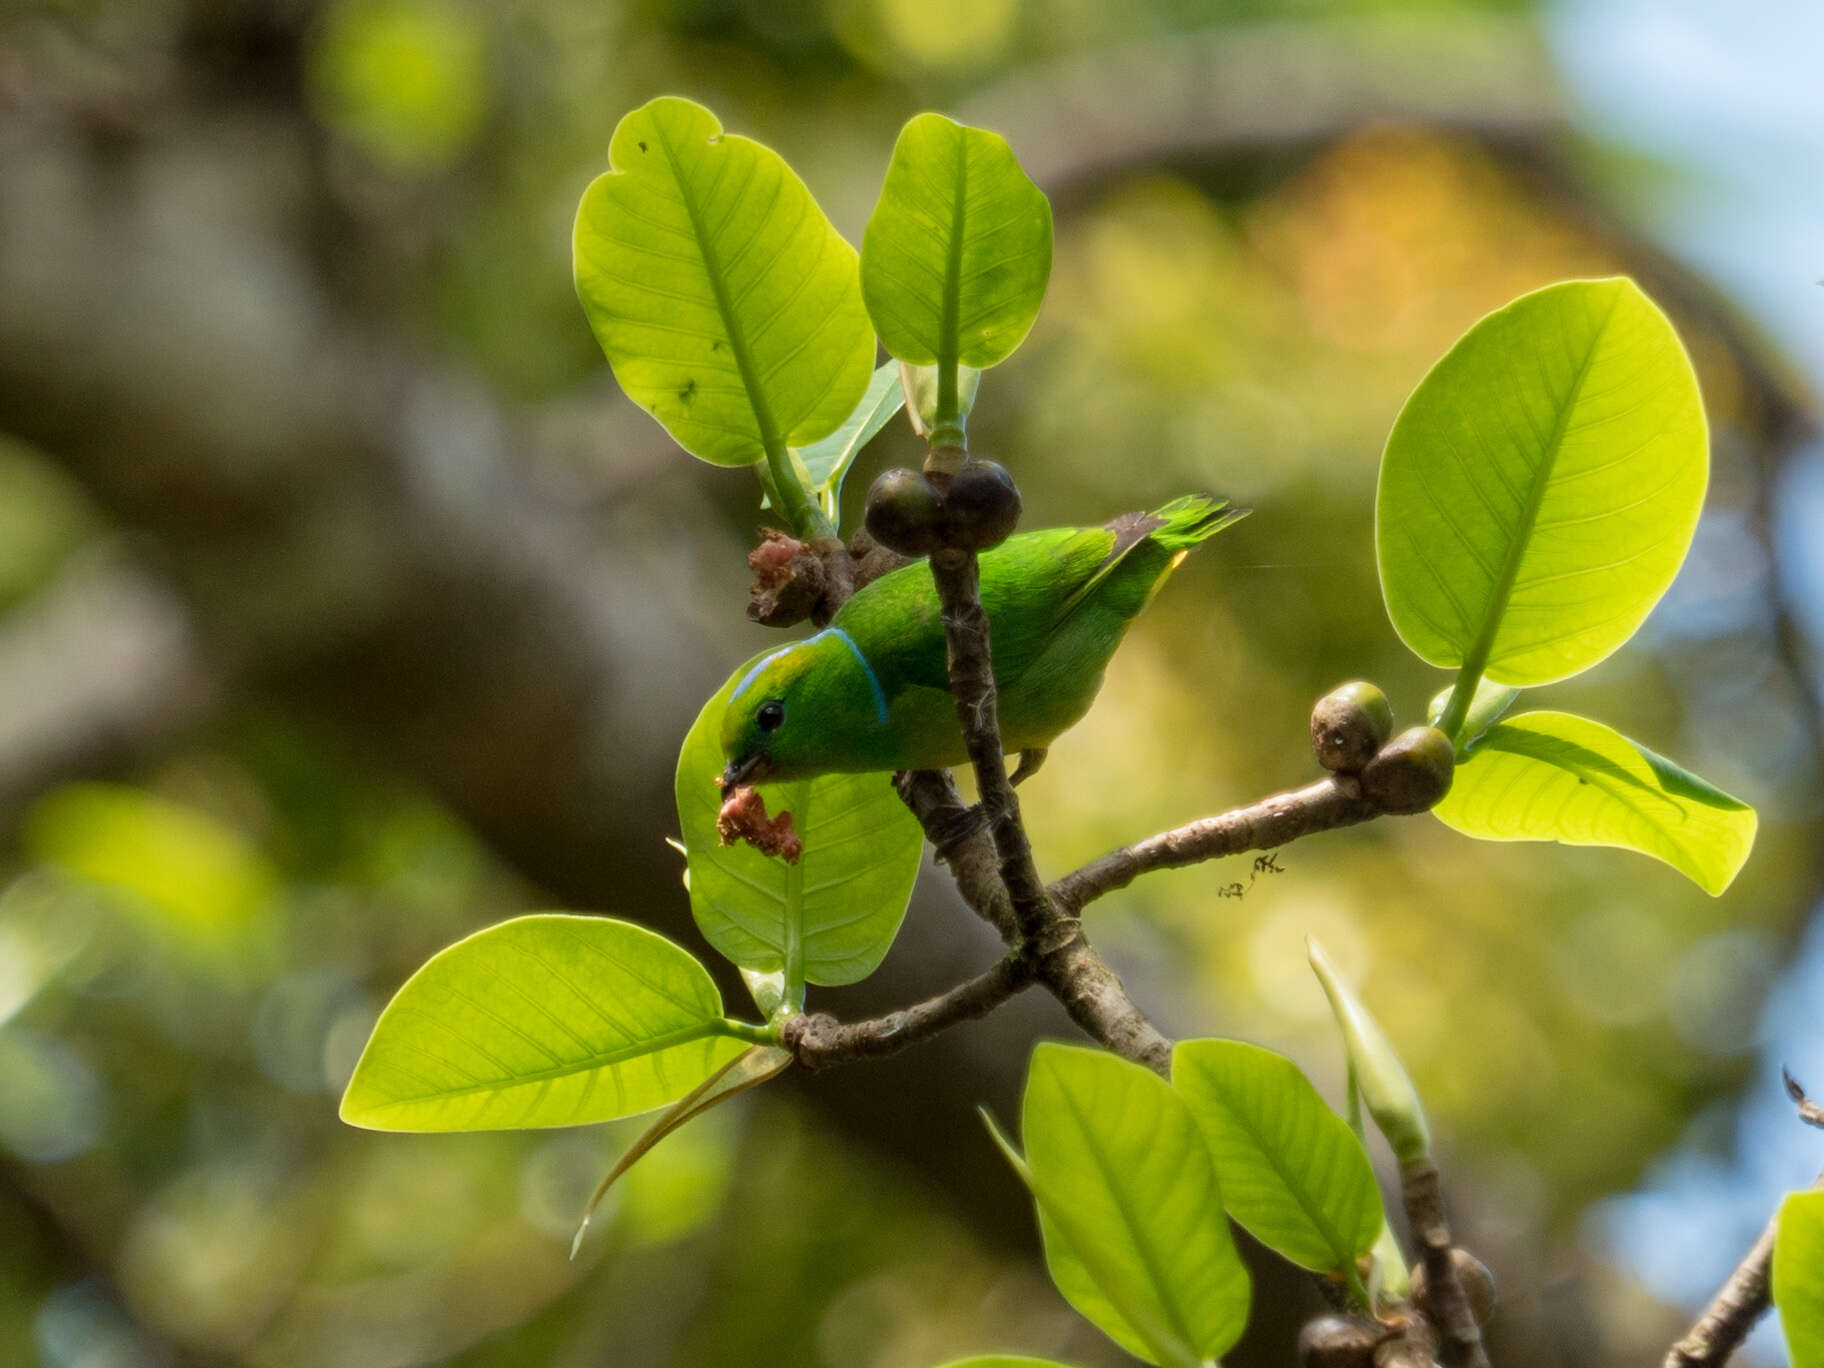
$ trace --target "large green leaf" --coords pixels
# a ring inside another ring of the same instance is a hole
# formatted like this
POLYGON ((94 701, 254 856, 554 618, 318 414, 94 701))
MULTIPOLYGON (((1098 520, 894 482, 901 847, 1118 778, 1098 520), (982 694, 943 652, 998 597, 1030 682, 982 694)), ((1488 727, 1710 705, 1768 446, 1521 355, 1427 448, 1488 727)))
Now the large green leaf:
POLYGON ((1600 723, 1563 712, 1537 710, 1491 726, 1457 767, 1452 789, 1433 810, 1449 827, 1487 840, 1554 840, 1565 844, 1621 847, 1646 854, 1673 866, 1714 896, 1726 889, 1750 853, 1758 821, 1754 809, 1600 723))
POLYGON ((1627 278, 1564 282, 1524 296, 1480 321, 1436 364, 1410 397, 1393 427, 1382 462, 1377 503, 1377 551, 1384 595, 1394 626, 1406 644, 1427 662, 1522 687, 1571 676, 1602 659, 1629 638, 1674 578, 1695 527, 1707 480, 1707 431, 1693 367, 1665 315, 1627 278))
POLYGON ((744 465, 833 433, 854 410, 873 370, 874 341, 861 298, 856 253, 836 232, 801 181, 775 152, 742 136, 725 135, 712 112, 686 99, 665 96, 623 117, 610 142, 610 167, 583 194, 574 229, 574 276, 587 317, 623 388, 691 453, 721 465, 744 465))
POLYGON ((1008 144, 999 136, 928 112, 912 119, 900 134, 878 203, 864 234, 861 273, 866 306, 883 345, 898 360, 915 365, 960 365, 982 369, 1004 360, 1022 341, 1037 316, 1051 268, 1052 224, 1049 202, 1020 167, 1008 144))
POLYGON ((726 698, 745 671, 738 671, 704 707, 682 746, 676 778, 676 798, 688 866, 691 906, 700 930, 716 949, 745 970, 784 971, 790 981, 834 985, 859 981, 876 968, 898 932, 919 868, 923 831, 897 796, 887 774, 841 775, 759 786, 769 813, 790 812, 805 849, 796 865, 762 854, 747 845, 720 845, 715 822, 723 798, 714 781, 724 767, 719 738, 726 698))
POLYGON ((1782 1202, 1777 1218, 1772 1275, 1772 1296, 1779 1313, 1792 1368, 1824 1368, 1824 1191, 1791 1192, 1782 1202))
POLYGON ((860 452, 885 426, 905 403, 898 362, 889 362, 877 368, 859 404, 837 430, 820 441, 794 452, 807 478, 807 484, 833 523, 837 522, 842 483, 860 452))
POLYGON ((724 1033, 721 998, 706 970, 685 950, 641 926, 605 918, 553 913, 519 917, 478 932, 438 953, 409 979, 379 1018, 343 1097, 340 1116, 353 1125, 387 1131, 457 1131, 562 1126, 604 1121, 649 1110, 680 1099, 748 1047, 724 1033))
POLYGON ((1052 1278, 1072 1305, 1123 1347, 1150 1362, 1161 1362, 1158 1327, 1200 1359, 1216 1359, 1236 1342, 1246 1324, 1251 1283, 1230 1236, 1215 1168, 1200 1130, 1183 1100, 1156 1074, 1104 1051, 1046 1043, 1034 1050, 1023 1101, 1022 1131, 1052 1278))
POLYGON ((1325 1102, 1291 1059, 1240 1041, 1205 1039, 1180 1042, 1173 1052, 1172 1081, 1201 1127, 1220 1177, 1224 1205, 1233 1218, 1266 1245, 1300 1266, 1341 1277, 1354 1277, 1357 1259, 1372 1250, 1383 1224, 1382 1201, 1366 1151, 1348 1125, 1325 1102))

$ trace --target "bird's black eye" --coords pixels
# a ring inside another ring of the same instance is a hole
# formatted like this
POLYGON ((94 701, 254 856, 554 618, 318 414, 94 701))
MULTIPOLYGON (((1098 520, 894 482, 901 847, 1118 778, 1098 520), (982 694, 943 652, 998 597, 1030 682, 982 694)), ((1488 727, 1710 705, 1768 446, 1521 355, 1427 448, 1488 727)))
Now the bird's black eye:
POLYGON ((764 703, 756 714, 756 720, 759 727, 763 732, 771 733, 783 725, 785 718, 785 709, 782 703, 776 700, 764 703))

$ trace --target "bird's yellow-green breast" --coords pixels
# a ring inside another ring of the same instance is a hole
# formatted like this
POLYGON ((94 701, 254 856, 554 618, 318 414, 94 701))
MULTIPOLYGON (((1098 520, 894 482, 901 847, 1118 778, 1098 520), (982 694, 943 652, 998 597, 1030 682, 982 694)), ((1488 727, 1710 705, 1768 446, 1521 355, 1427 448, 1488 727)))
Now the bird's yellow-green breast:
MULTIPOLYGON (((730 782, 802 778, 824 773, 936 768, 960 763, 967 758, 947 683, 945 645, 936 590, 928 565, 921 561, 887 574, 855 594, 821 633, 764 654, 740 668, 728 696, 721 736, 730 782)), ((1008 751, 1042 749, 1086 712, 1127 626, 1187 551, 1243 514, 1208 496, 1184 496, 1149 514, 1127 514, 1102 527, 1049 529, 1016 536, 980 558, 981 595, 989 620, 1003 744, 1008 751)))

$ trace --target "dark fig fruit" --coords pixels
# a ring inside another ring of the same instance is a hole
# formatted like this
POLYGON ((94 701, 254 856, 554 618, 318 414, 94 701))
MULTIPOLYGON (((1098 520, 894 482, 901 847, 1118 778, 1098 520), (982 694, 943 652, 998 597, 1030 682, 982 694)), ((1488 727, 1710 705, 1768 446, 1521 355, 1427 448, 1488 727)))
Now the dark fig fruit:
POLYGON ((1391 814, 1412 814, 1430 810, 1448 793, 1454 774, 1454 753, 1451 741, 1441 730, 1426 726, 1417 726, 1407 729, 1381 748, 1360 774, 1363 796, 1383 812, 1391 814))
POLYGON ((866 500, 865 527, 875 541, 893 551, 912 557, 927 555, 943 544, 944 508, 937 492, 923 473, 906 467, 887 470, 873 482, 866 500))
POLYGON ((1393 714, 1384 692, 1370 682, 1357 681, 1342 685, 1322 697, 1313 708, 1310 721, 1310 734, 1314 752, 1321 766, 1336 773, 1360 773, 1392 733, 1393 714))
POLYGON ((965 550, 982 551, 998 545, 1011 534, 1018 522, 1022 509, 1020 493, 1010 473, 998 463, 986 460, 970 460, 954 475, 944 499, 947 545, 965 550))
MULTIPOLYGON (((1456 1273, 1477 1323, 1486 1324, 1493 1312, 1496 1302, 1496 1289, 1493 1275, 1486 1265, 1466 1250, 1452 1247, 1451 1254, 1456 1273)), ((1430 1314, 1428 1277, 1422 1262, 1412 1269, 1410 1292, 1413 1302, 1430 1314)))

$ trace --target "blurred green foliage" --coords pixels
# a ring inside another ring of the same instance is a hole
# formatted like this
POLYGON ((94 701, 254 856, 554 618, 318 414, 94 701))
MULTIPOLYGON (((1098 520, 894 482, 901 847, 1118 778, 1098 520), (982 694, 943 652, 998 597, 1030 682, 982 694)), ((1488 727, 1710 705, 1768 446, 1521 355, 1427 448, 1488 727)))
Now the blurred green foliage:
POLYGON ((482 16, 472 7, 448 0, 339 0, 326 11, 310 72, 316 105, 325 124, 401 174, 437 170, 463 154, 487 115, 491 80, 487 65, 488 34, 482 16))

